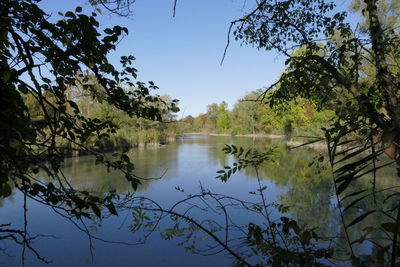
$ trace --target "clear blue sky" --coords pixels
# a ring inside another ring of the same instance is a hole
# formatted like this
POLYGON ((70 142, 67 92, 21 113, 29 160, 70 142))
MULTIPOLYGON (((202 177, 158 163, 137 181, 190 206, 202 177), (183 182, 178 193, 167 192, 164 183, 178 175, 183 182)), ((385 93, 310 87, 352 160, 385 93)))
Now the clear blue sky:
MULTIPOLYGON (((273 52, 259 51, 251 46, 241 46, 239 42, 232 40, 224 63, 221 67, 220 62, 227 39, 227 33, 230 21, 240 18, 247 9, 243 7, 244 0, 178 0, 176 17, 172 18, 173 0, 137 0, 133 7, 133 14, 128 18, 122 18, 115 15, 103 15, 98 17, 102 27, 109 27, 117 24, 129 28, 129 35, 124 38, 110 58, 113 63, 118 63, 121 55, 134 55, 136 59, 135 67, 139 70, 138 81, 154 81, 160 88, 158 95, 168 94, 173 98, 179 99, 181 111, 179 116, 196 115, 206 112, 206 106, 214 102, 219 103, 224 100, 232 107, 234 103, 246 93, 267 86, 277 80, 278 76, 284 69, 284 58, 273 52)), ((59 1, 51 0, 43 0, 40 5, 43 9, 57 17, 57 11, 73 10, 77 6, 83 6, 85 12, 93 9, 83 0, 59 1)), ((349 0, 337 0, 338 6, 346 9, 349 0)))

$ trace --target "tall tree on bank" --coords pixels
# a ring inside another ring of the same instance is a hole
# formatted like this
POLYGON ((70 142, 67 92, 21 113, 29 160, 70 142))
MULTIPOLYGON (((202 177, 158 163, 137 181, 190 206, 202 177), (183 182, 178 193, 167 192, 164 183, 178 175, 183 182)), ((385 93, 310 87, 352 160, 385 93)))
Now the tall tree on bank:
POLYGON ((397 88, 398 80, 396 66, 389 66, 387 59, 387 54, 398 47, 398 37, 393 31, 383 29, 380 22, 377 1, 367 0, 364 15, 369 21, 368 36, 361 35, 361 33, 353 31, 345 21, 346 16, 345 12, 334 13, 334 4, 325 1, 305 0, 297 1, 281 1, 271 4, 267 1, 261 1, 253 11, 241 19, 232 22, 232 27, 238 25, 234 32, 235 38, 261 49, 275 50, 287 56, 286 64, 287 68, 278 81, 267 89, 278 89, 270 98, 272 105, 277 102, 287 101, 298 96, 317 100, 321 105, 329 101, 335 101, 337 111, 349 104, 337 101, 343 93, 362 116, 368 120, 368 124, 386 133, 400 130, 397 88), (362 65, 366 60, 373 62, 375 77, 366 77, 367 73, 363 72, 362 65), (366 84, 366 78, 375 81, 371 84, 366 84), (294 52, 300 48, 304 52, 300 54, 294 52))
MULTIPOLYGON (((359 223, 372 214, 379 212, 385 216, 383 227, 390 237, 390 241, 382 245, 377 254, 386 256, 379 260, 390 259, 391 266, 395 266, 400 248, 398 240, 400 221, 400 205, 399 192, 389 196, 395 208, 389 211, 381 210, 376 205, 350 221, 344 219, 343 212, 355 207, 362 199, 372 195, 377 205, 376 170, 388 166, 384 164, 379 165, 379 155, 384 153, 397 162, 397 167, 400 167, 399 141, 400 137, 399 74, 400 69, 398 65, 399 37, 397 29, 390 27, 396 23, 385 21, 385 27, 381 21, 382 11, 379 7, 390 1, 364 0, 362 13, 366 22, 363 30, 353 29, 345 20, 346 12, 335 12, 335 4, 321 0, 285 0, 272 2, 264 0, 257 2, 256 7, 242 18, 232 22, 229 33, 233 30, 235 38, 260 49, 275 50, 287 57, 286 70, 277 82, 269 87, 266 91, 274 90, 272 94, 260 96, 261 100, 268 98, 269 104, 273 106, 279 103, 287 103, 298 97, 314 100, 318 105, 333 107, 338 119, 331 127, 325 130, 334 185, 336 191, 338 208, 345 228, 345 233, 351 258, 355 262, 359 259, 352 248, 357 241, 350 240, 347 228, 359 223), (348 192, 347 188, 352 182, 373 171, 372 191, 348 192), (361 137, 361 140, 354 140, 354 136, 361 137), (294 53, 300 48, 303 53, 294 53)), ((396 0, 389 3, 395 4, 396 0)))

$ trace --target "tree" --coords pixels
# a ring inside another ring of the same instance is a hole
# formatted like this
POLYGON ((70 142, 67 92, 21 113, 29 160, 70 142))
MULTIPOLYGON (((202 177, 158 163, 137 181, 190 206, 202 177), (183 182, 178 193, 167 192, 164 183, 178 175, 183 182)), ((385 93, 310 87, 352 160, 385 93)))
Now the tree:
POLYGON ((214 130, 216 127, 216 122, 218 114, 218 104, 214 103, 213 103, 207 106, 207 117, 206 124, 207 130, 214 130))
POLYGON ((228 111, 227 106, 228 104, 224 101, 222 101, 218 107, 217 110, 216 125, 218 132, 222 132, 223 133, 229 130, 231 126, 231 120, 230 120, 228 111))
MULTIPOLYGON (((386 113, 394 119, 394 99, 388 96, 393 94, 393 87, 387 83, 388 67, 384 63, 385 47, 380 40, 383 36, 379 21, 371 25, 371 39, 366 42, 356 38, 349 25, 344 22, 346 14, 343 12, 337 13, 332 16, 326 14, 334 11, 334 4, 323 1, 304 0, 306 1, 280 1, 273 5, 263 1, 248 15, 232 23, 232 25, 239 25, 234 33, 236 38, 246 43, 268 50, 274 49, 287 56, 287 69, 278 82, 271 86, 270 89, 274 88, 279 84, 280 88, 272 98, 276 100, 289 100, 296 96, 318 99, 320 103, 334 98, 341 93, 345 93, 351 95, 363 109, 369 108, 369 110, 359 110, 368 115, 369 119, 383 126, 385 119, 381 117, 379 108, 385 109, 386 113), (360 68, 355 68, 365 55, 361 51, 368 43, 372 43, 372 49, 378 57, 376 67, 381 69, 385 75, 379 75, 380 91, 385 100, 381 107, 374 107, 375 102, 368 97, 366 90, 361 90, 358 70, 360 68), (293 53, 297 48, 301 48, 304 52, 300 54, 293 53), (337 34, 342 40, 339 44, 333 37, 337 34)), ((370 19, 376 21, 376 6, 372 1, 367 9, 373 12, 368 12, 370 19)))
MULTIPOLYGON (((134 188, 141 182, 133 173, 133 165, 124 153, 114 161, 108 160, 101 154, 86 147, 85 143, 93 136, 104 137, 117 130, 111 121, 97 118, 88 118, 82 114, 75 100, 66 94, 68 88, 81 84, 83 89, 100 101, 106 101, 129 115, 149 119, 162 119, 160 108, 163 104, 159 96, 150 96, 150 89, 158 88, 152 83, 131 82, 137 72, 131 65, 134 57, 121 57, 122 71, 118 70, 108 62, 106 55, 110 52, 127 29, 117 26, 104 30, 104 34, 99 32, 96 12, 89 16, 82 14, 80 6, 73 12, 65 12, 62 19, 54 23, 48 22, 47 16, 37 5, 38 0, 5 0, 0 3, 0 46, 2 50, 0 57, 0 103, 2 108, 0 115, 2 121, 0 143, 0 197, 6 197, 11 194, 11 187, 15 186, 24 194, 25 198, 29 197, 79 218, 101 216, 101 207, 106 207, 112 215, 117 213, 113 204, 114 192, 101 197, 74 190, 64 178, 59 167, 66 152, 74 144, 74 149, 83 149, 92 153, 100 164, 123 171, 134 188), (41 169, 54 178, 53 182, 44 183, 35 179, 35 174, 41 169), (88 71, 105 92, 99 96, 93 83, 87 76, 88 71), (30 114, 27 110, 28 105, 36 113, 30 114)), ((238 26, 234 32, 236 38, 261 49, 276 50, 287 57, 287 70, 269 90, 275 89, 268 99, 272 106, 294 100, 299 97, 312 100, 322 106, 328 104, 335 107, 338 119, 330 128, 325 130, 330 164, 340 213, 344 213, 341 205, 347 204, 346 209, 350 209, 367 195, 362 195, 365 191, 347 192, 348 185, 363 175, 366 164, 372 165, 373 172, 387 165, 377 165, 378 156, 384 152, 400 164, 398 145, 400 129, 400 108, 398 104, 398 66, 391 64, 388 55, 393 55, 396 60, 399 44, 398 35, 394 29, 386 30, 381 24, 379 8, 375 0, 365 0, 364 15, 368 22, 366 27, 368 36, 353 30, 345 21, 346 13, 334 13, 334 4, 321 0, 282 0, 273 2, 264 0, 258 1, 255 9, 242 18, 232 22, 231 27, 238 26), (344 143, 352 145, 346 154, 336 148, 343 148, 344 143), (377 140, 386 143, 382 150, 376 146, 377 140), (365 151, 369 153, 360 160, 354 158, 365 151), (363 143, 353 139, 352 134, 362 138, 363 143), (300 48, 303 53, 293 53, 300 48), (339 161, 343 166, 336 166, 339 161)), ((390 198, 396 200, 396 209, 387 212, 393 220, 385 222, 384 227, 391 236, 391 243, 379 251, 385 254, 391 248, 390 256, 392 267, 396 264, 400 218, 400 203, 397 192, 390 198)), ((214 104, 207 115, 207 120, 223 129, 228 129, 226 107, 214 104)), ((1 229, 2 238, 16 239, 30 248, 25 230, 1 229)), ((129 6, 132 1, 91 1, 103 5, 113 12, 129 6), (116 4, 116 9, 110 8, 110 4, 116 4)), ((249 230, 249 241, 257 249, 264 244, 260 238, 264 233, 253 225, 249 230)), ((346 223, 341 215, 342 223, 349 227, 359 222, 377 210, 373 209, 346 223)), ((352 260, 359 260, 352 249, 352 244, 358 240, 351 241, 345 228, 352 260)), ((376 195, 374 175, 372 196, 376 195)), ((234 155, 237 149, 229 148, 234 155)), ((171 110, 176 107, 172 101, 171 110)), ((229 177, 229 172, 222 170, 229 177)))
MULTIPOLYGON (((400 8, 400 2, 397 0, 381 0, 377 2, 377 10, 379 15, 379 19, 383 30, 393 30, 398 31, 399 22, 400 8)), ((349 8, 350 11, 354 12, 363 13, 367 6, 364 1, 357 0, 353 0, 350 5, 349 8)), ((368 16, 364 16, 364 19, 361 25, 361 29, 368 34, 369 24, 368 16)))
POLYGON ((236 102, 232 111, 233 120, 232 125, 236 128, 234 132, 246 134, 250 133, 255 134, 256 132, 257 110, 258 104, 259 103, 252 101, 258 98, 258 94, 254 93, 250 93, 237 102, 236 102))
MULTIPOLYGON (((261 49, 276 50, 287 57, 287 68, 278 81, 267 89, 275 91, 268 98, 270 105, 284 104, 299 98, 315 101, 319 107, 327 105, 335 109, 337 120, 325 132, 330 163, 337 201, 352 261, 358 265, 363 259, 357 256, 353 250, 352 245, 363 240, 350 240, 347 228, 359 223, 377 210, 373 208, 347 222, 343 219, 343 212, 352 208, 363 199, 371 195, 376 199, 376 170, 389 165, 377 165, 380 154, 385 153, 400 165, 398 145, 400 129, 400 112, 398 102, 398 64, 390 64, 396 61, 399 49, 398 35, 394 28, 386 29, 396 24, 390 16, 388 23, 381 24, 384 4, 390 1, 365 0, 365 8, 363 14, 366 19, 365 31, 354 30, 345 22, 346 12, 335 12, 334 3, 321 0, 284 0, 271 2, 263 0, 256 3, 256 8, 241 18, 232 22, 229 32, 235 27, 234 34, 235 38, 261 49), (372 184, 372 192, 367 194, 365 190, 354 192, 347 192, 348 185, 364 175, 366 171, 374 173, 372 184), (364 169, 369 165, 373 166, 371 171, 364 169), (362 155, 362 159, 357 159, 355 155, 362 155), (302 53, 294 53, 300 49, 302 53), (344 165, 338 167, 339 162, 344 165), (382 142, 383 146, 376 145, 382 142)), ((378 254, 385 254, 384 260, 390 259, 392 267, 396 265, 400 219, 400 203, 397 192, 389 197, 396 200, 395 209, 381 212, 393 219, 379 226, 385 229, 392 240, 381 247, 378 254), (391 212, 397 211, 397 215, 391 212)), ((263 234, 264 232, 249 230, 249 233, 263 234)))
MULTIPOLYGON (((343 210, 349 210, 367 196, 373 196, 376 204, 376 170, 389 165, 377 165, 380 155, 385 153, 400 166, 400 157, 398 146, 400 133, 399 78, 398 58, 399 38, 396 28, 390 28, 397 24, 396 16, 386 16, 387 20, 382 24, 381 20, 388 5, 396 6, 398 1, 385 1, 365 0, 363 6, 363 15, 366 21, 363 25, 364 31, 353 30, 345 21, 346 12, 335 12, 334 3, 320 0, 305 0, 287 1, 283 0, 272 3, 268 1, 259 1, 254 9, 242 18, 232 22, 230 31, 235 27, 234 33, 235 38, 260 49, 275 50, 287 57, 286 70, 281 76, 278 82, 270 86, 266 91, 274 91, 268 97, 268 101, 271 106, 288 102, 299 97, 316 101, 318 106, 329 106, 335 109, 337 120, 325 132, 329 157, 339 209, 346 236, 351 258, 361 261, 355 254, 352 248, 355 241, 350 240, 347 228, 356 224, 378 210, 378 206, 372 208, 349 222, 344 221, 343 210), (371 193, 359 192, 350 192, 346 190, 350 184, 367 173, 361 171, 371 164, 374 175, 371 193), (355 156, 363 155, 361 160, 355 156), (301 48, 301 53, 294 52, 301 48)), ((390 233, 391 240, 383 245, 379 253, 386 255, 386 260, 390 260, 391 266, 395 266, 399 246, 398 239, 400 220, 400 199, 394 199, 396 208, 392 210, 391 219, 382 226, 390 233), (387 225, 393 226, 390 230, 387 225)), ((395 15, 398 9, 390 9, 395 15)))
MULTIPOLYGON (((1 75, 0 84, 1 125, 0 148, 0 199, 11 195, 11 188, 15 187, 22 192, 25 198, 29 198, 52 207, 76 218, 100 216, 103 207, 113 214, 118 214, 112 202, 115 192, 111 191, 104 196, 96 196, 84 191, 75 190, 67 181, 60 168, 62 161, 69 150, 83 150, 94 155, 97 163, 104 164, 109 168, 122 171, 135 190, 141 180, 134 175, 134 168, 127 155, 123 153, 112 159, 107 159, 102 154, 87 147, 86 143, 94 136, 100 139, 108 136, 116 131, 116 127, 111 120, 88 117, 86 112, 80 110, 76 92, 77 88, 98 102, 106 102, 130 116, 152 120, 162 120, 163 110, 177 111, 176 100, 164 101, 157 95, 150 94, 158 87, 152 82, 148 84, 133 80, 137 78, 137 71, 132 65, 134 56, 124 56, 120 58, 121 70, 109 63, 107 56, 110 51, 114 50, 121 37, 129 30, 118 25, 101 31, 96 17, 98 13, 84 14, 81 7, 77 7, 74 12, 66 12, 54 23, 49 21, 49 16, 36 5, 41 0, 6 0, 0 2, 0 71, 1 75), (37 180, 35 176, 41 170, 53 179, 48 182, 37 180)), ((12 239, 33 250, 29 243, 29 239, 25 230, 11 230, 1 223, 0 228, 0 239, 12 239)), ((99 1, 103 4, 119 3, 112 1, 99 1)))

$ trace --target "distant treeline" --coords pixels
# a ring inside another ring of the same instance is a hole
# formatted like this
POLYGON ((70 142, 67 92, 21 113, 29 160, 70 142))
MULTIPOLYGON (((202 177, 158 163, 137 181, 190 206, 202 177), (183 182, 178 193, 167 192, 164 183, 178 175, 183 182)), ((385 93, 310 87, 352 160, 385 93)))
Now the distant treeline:
POLYGON ((226 134, 238 135, 239 134, 285 134, 287 135, 316 134, 320 133, 320 127, 330 124, 328 123, 335 115, 334 110, 324 109, 320 109, 313 103, 308 100, 299 98, 290 102, 284 106, 283 105, 271 107, 263 101, 255 101, 263 92, 260 90, 249 93, 236 102, 232 110, 229 110, 226 102, 224 101, 219 104, 213 103, 208 105, 206 114, 201 114, 196 117, 188 116, 181 120, 181 126, 185 132, 196 132, 226 134))
MULTIPOLYGON (((78 86, 68 87, 66 95, 75 102, 82 115, 94 121, 108 122, 116 126, 115 132, 94 135, 86 139, 85 144, 88 148, 98 151, 107 151, 138 146, 155 146, 169 142, 185 132, 196 132, 239 135, 237 134, 283 134, 287 135, 318 134, 321 127, 328 124, 330 119, 334 117, 334 112, 328 109, 320 110, 310 100, 298 99, 294 100, 285 105, 276 105, 272 108, 264 102, 255 101, 263 92, 259 90, 249 93, 235 103, 231 111, 225 101, 219 104, 213 103, 207 106, 207 112, 196 117, 188 116, 177 122, 175 113, 163 106, 168 106, 173 100, 167 95, 160 97, 164 103, 149 103, 149 105, 160 105, 161 115, 161 121, 127 116, 129 115, 106 102, 101 100, 104 93, 101 86, 95 86, 93 91, 89 93, 78 86)), ((24 99, 30 115, 39 125, 44 119, 43 109, 32 95, 26 95, 24 99)), ((52 110, 52 100, 56 104, 56 98, 52 96, 52 92, 44 92, 50 101, 46 105, 47 114, 55 114, 52 110)), ((72 143, 56 140, 60 147, 73 152, 76 146, 72 143)), ((135 88, 130 88, 124 90, 135 90, 135 88)))

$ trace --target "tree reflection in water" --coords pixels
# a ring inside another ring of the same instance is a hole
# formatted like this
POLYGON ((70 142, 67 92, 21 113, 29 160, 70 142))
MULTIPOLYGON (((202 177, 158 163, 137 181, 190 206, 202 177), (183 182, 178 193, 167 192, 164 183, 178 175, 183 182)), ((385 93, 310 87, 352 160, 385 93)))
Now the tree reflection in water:
MULTIPOLYGON (((302 230, 312 229, 320 238, 316 248, 331 246, 335 252, 335 258, 348 258, 345 252, 346 244, 339 237, 344 234, 333 199, 332 181, 327 170, 322 168, 325 163, 319 161, 320 169, 309 163, 316 162, 325 152, 301 148, 289 151, 285 144, 278 140, 224 137, 191 137, 157 149, 136 149, 130 152, 139 176, 156 178, 164 175, 161 180, 145 180, 134 195, 125 195, 130 189, 130 185, 123 176, 94 164, 94 159, 87 157, 71 158, 65 161, 63 170, 66 176, 76 188, 100 194, 114 189, 122 197, 115 204, 118 208, 119 217, 112 216, 108 210, 101 207, 102 220, 95 221, 84 220, 88 228, 81 227, 83 231, 92 235, 92 241, 99 250, 106 246, 96 241, 98 237, 103 240, 113 240, 128 243, 144 242, 146 235, 149 239, 142 250, 138 247, 127 249, 107 247, 114 251, 141 251, 154 250, 157 243, 162 244, 157 234, 161 231, 163 239, 177 237, 179 241, 170 241, 160 248, 160 253, 167 248, 174 256, 170 260, 185 256, 182 248, 174 248, 171 243, 179 243, 190 251, 202 254, 216 253, 224 247, 213 239, 211 233, 217 236, 223 242, 226 238, 226 218, 224 208, 229 216, 229 244, 233 251, 240 254, 251 246, 245 242, 250 230, 253 235, 251 240, 255 242, 254 236, 257 232, 257 226, 263 227, 265 219, 258 210, 260 203, 259 196, 248 192, 257 192, 258 185, 254 168, 247 168, 234 175, 227 183, 223 183, 214 178, 218 170, 238 159, 221 151, 225 144, 230 143, 247 148, 255 148, 261 152, 275 146, 277 157, 275 163, 258 168, 262 186, 268 186, 264 192, 272 221, 283 224, 281 216, 289 218, 288 224, 293 218, 302 230), (148 211, 141 213, 135 206, 146 207, 148 211), (139 226, 146 226, 146 232, 135 231, 139 226), (134 233, 127 235, 126 228, 129 224, 134 233), (324 242, 325 238, 334 238, 331 244, 324 242), (201 225, 211 232, 202 232, 201 225), (178 214, 189 216, 179 218, 178 214), (277 209, 286 212, 280 214, 277 209)), ((379 215, 366 218, 362 224, 354 226, 350 234, 352 240, 357 240, 365 234, 364 227, 379 224, 379 215)), ((388 170, 380 173, 379 187, 388 187, 395 184, 392 179, 395 175, 388 170)), ((359 209, 350 210, 347 215, 353 218, 372 204, 372 198, 365 198, 359 205, 359 209)), ((29 212, 33 225, 37 225, 34 218, 52 211, 32 208, 29 212)), ((56 240, 40 241, 36 241, 41 252, 54 251, 42 242, 56 242, 56 240)), ((369 184, 365 178, 353 184, 354 190, 359 190, 369 184)), ((61 224, 57 235, 72 235, 71 229, 61 224)), ((63 257, 55 252, 50 256, 59 266, 63 257)), ((44 233, 48 234, 52 219, 47 222, 42 220, 42 227, 37 229, 48 229, 44 233)), ((10 213, 11 204, 9 199, 3 206, 2 211, 10 213)), ((370 246, 357 246, 358 251, 370 252, 370 246)), ((104 259, 94 251, 94 262, 104 259)), ((15 195, 15 205, 20 205, 21 198, 15 195)), ((254 256, 248 260, 253 264, 258 258, 254 256)), ((378 233, 371 233, 371 238, 379 238, 378 233)), ((218 260, 214 255, 209 261, 214 262, 218 260)), ((78 238, 82 238, 82 234, 72 234, 78 238)), ((120 260, 129 258, 128 252, 120 260)), ((189 261, 196 256, 187 256, 189 261)), ((220 261, 227 263, 223 256, 220 261)), ((138 263, 141 258, 136 255, 138 263)), ((42 179, 47 179, 41 174, 42 179)))

